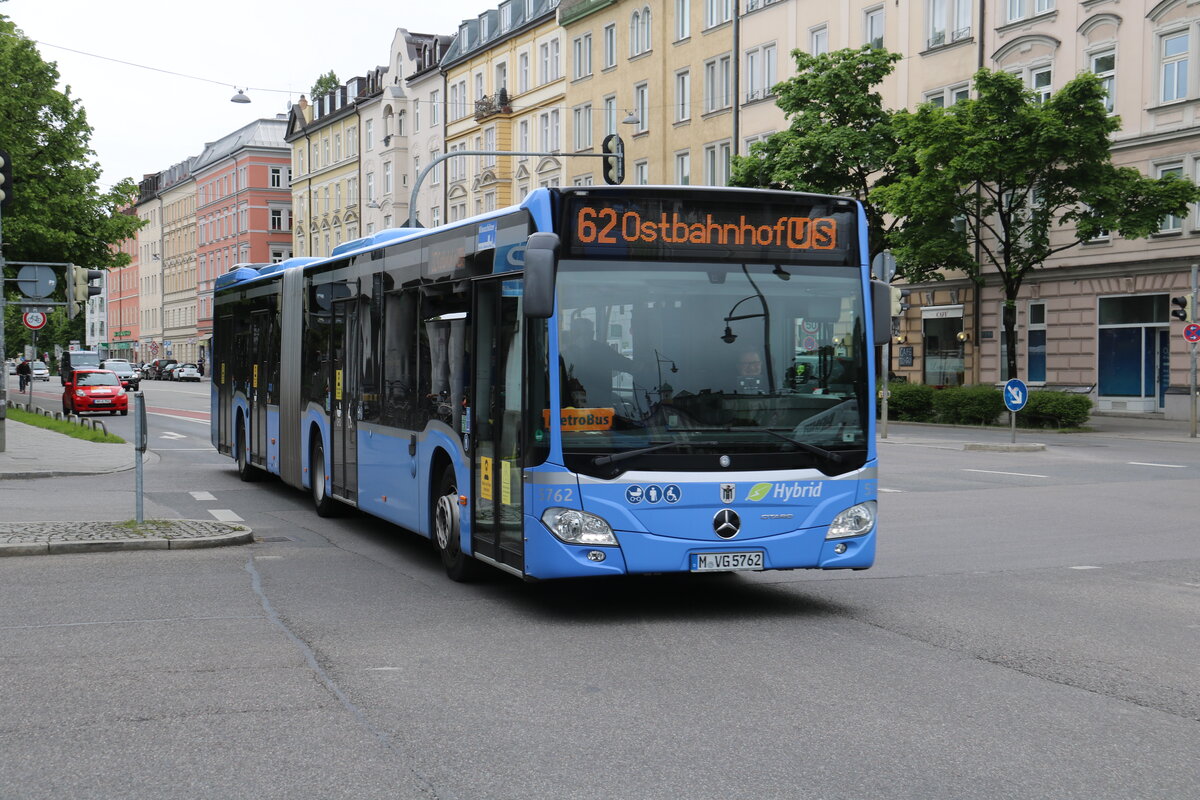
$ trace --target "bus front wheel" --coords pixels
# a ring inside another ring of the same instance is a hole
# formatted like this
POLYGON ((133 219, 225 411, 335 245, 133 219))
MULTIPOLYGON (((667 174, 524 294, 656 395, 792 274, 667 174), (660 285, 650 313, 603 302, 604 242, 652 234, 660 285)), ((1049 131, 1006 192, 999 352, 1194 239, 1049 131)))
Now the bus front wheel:
POLYGON ((238 427, 236 441, 236 461, 238 476, 244 482, 253 482, 257 477, 257 470, 250 464, 247 449, 245 427, 244 423, 239 422, 238 427))
POLYGON ((463 582, 471 580, 477 576, 479 569, 478 561, 462 552, 461 546, 457 489, 455 472, 452 466, 446 466, 437 485, 433 515, 433 542, 439 553, 448 576, 454 581, 463 582))
POLYGON ((326 493, 326 476, 323 444, 319 437, 314 439, 311 452, 310 464, 311 492, 315 510, 320 517, 331 517, 335 515, 335 501, 326 493))

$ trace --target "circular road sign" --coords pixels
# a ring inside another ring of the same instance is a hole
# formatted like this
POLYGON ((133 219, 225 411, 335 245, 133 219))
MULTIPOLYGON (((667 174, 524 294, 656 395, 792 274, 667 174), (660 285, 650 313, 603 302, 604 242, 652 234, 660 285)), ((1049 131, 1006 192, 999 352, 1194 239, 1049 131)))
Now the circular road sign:
POLYGON ((1014 378, 1009 380, 1005 385, 1003 391, 1003 397, 1006 408, 1013 412, 1021 411, 1028 399, 1028 393, 1026 385, 1019 379, 1014 378))
POLYGON ((40 311, 31 311, 23 314, 23 321, 26 327, 32 330, 38 330, 42 328, 46 325, 48 320, 46 314, 40 311))
POLYGON ((1186 325, 1183 331, 1184 338, 1189 342, 1200 342, 1200 324, 1193 323, 1186 325))

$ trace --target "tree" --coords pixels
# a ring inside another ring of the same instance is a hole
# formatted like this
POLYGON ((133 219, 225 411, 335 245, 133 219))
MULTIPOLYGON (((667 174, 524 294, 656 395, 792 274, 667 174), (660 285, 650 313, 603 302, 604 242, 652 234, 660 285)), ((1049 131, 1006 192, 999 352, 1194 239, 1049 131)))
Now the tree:
MULTIPOLYGON (((12 203, 4 210, 3 229, 4 257, 9 261, 68 262, 99 270, 130 263, 128 255, 115 251, 111 246, 134 235, 141 221, 120 211, 136 193, 136 186, 128 177, 104 192, 99 187, 100 168, 89 145, 91 130, 80 102, 71 96, 69 87, 58 90, 59 72, 54 64, 43 61, 33 43, 22 35, 6 15, 0 15, 0 145, 10 153, 14 175, 12 203)), ((10 343, 27 340, 18 315, 7 314, 5 321, 6 340, 10 343)), ((50 351, 54 342, 65 346, 45 332, 39 336, 39 347, 50 351)), ((82 316, 62 336, 82 335, 82 316)), ((54 297, 66 299, 60 287, 54 297)))
POLYGON ((895 223, 868 201, 871 187, 889 185, 911 167, 899 158, 904 155, 894 129, 895 112, 885 109, 881 95, 873 89, 888 75, 902 55, 867 46, 859 49, 846 49, 814 56, 797 49, 792 52, 798 74, 772 87, 777 95, 776 103, 790 120, 789 128, 751 146, 751 155, 733 159, 731 184, 736 186, 781 188, 852 196, 864 202, 869 224, 869 250, 872 257, 886 248, 895 223))
POLYGON ((310 95, 314 100, 318 97, 322 96, 336 89, 341 84, 335 72, 332 70, 319 76, 315 81, 310 90, 310 95))
POLYGON ((1044 102, 1025 88, 1019 78, 1007 73, 981 70, 973 77, 976 96, 945 109, 928 106, 896 116, 896 131, 916 169, 872 190, 871 199, 902 222, 892 237, 893 248, 905 277, 933 275, 937 270, 958 269, 982 288, 989 265, 1004 286, 1004 333, 1007 346, 1007 378, 1017 377, 1016 300, 1024 278, 1053 255, 1111 230, 1127 238, 1143 238, 1155 232, 1166 214, 1183 215, 1189 203, 1200 200, 1200 190, 1190 181, 1174 177, 1150 179, 1131 167, 1118 168, 1111 163, 1110 135, 1121 127, 1119 119, 1107 113, 1101 82, 1089 72, 1075 78, 1044 102))

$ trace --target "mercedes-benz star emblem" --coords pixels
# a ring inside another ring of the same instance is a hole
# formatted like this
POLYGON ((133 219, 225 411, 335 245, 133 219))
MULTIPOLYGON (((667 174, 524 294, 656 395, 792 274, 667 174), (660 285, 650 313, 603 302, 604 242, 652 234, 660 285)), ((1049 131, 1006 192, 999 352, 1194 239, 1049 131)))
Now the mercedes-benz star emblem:
POLYGON ((722 509, 715 514, 713 520, 713 526, 715 531, 718 536, 724 539, 728 539, 734 537, 740 531, 740 519, 737 513, 731 509, 722 509))

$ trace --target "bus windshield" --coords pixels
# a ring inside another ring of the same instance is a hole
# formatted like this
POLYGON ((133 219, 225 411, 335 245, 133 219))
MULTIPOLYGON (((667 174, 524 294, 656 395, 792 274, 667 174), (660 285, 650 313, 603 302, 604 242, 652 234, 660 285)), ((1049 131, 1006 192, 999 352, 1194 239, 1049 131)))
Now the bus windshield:
MULTIPOLYGON (((842 266, 799 266, 788 263, 707 263, 576 260, 562 260, 558 280, 562 445, 569 469, 599 475, 612 470, 592 468, 631 456, 623 468, 651 468, 657 458, 665 469, 687 469, 685 454, 741 455, 740 466, 809 467, 840 472, 860 466, 866 452, 868 392, 866 324, 860 271, 842 266)), ((708 458, 695 469, 713 468, 708 458)))

